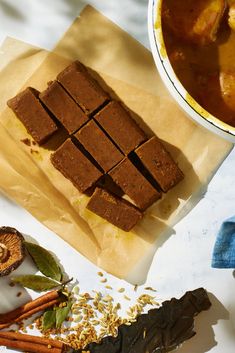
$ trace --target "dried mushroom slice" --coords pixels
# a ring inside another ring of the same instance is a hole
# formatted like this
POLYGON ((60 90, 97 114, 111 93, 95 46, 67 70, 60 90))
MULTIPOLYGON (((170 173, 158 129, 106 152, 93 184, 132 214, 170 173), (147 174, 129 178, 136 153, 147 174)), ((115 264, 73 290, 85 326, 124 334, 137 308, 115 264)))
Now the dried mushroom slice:
POLYGON ((16 229, 9 227, 0 227, 0 277, 7 275, 16 269, 23 261, 25 257, 26 252, 24 244, 24 239, 21 233, 19 233, 16 229))

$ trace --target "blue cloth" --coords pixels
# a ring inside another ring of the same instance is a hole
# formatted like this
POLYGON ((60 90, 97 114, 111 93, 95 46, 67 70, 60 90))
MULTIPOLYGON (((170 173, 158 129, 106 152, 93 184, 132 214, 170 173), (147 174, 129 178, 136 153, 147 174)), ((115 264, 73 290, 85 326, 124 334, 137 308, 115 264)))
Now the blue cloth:
POLYGON ((217 268, 231 268, 235 269, 235 216, 234 216, 225 221, 222 225, 217 236, 217 239, 214 247, 212 261, 212 267, 217 268))

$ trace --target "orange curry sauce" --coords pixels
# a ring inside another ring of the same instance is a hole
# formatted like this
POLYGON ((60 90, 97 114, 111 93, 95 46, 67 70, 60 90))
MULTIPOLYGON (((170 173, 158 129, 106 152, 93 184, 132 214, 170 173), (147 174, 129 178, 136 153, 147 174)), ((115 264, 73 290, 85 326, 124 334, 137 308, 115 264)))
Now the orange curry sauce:
POLYGON ((215 0, 163 0, 162 13, 162 23, 164 40, 168 56, 172 66, 177 76, 190 95, 205 109, 216 117, 229 124, 235 127, 235 1, 215 0), (231 23, 234 15, 234 30, 231 23))

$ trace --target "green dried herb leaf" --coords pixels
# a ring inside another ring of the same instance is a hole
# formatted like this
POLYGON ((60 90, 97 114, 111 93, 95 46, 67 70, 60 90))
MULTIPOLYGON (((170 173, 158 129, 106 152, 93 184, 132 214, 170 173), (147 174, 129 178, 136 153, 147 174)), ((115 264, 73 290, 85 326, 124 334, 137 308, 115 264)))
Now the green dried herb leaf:
POLYGON ((56 311, 54 310, 47 310, 43 315, 42 322, 43 330, 47 330, 51 328, 55 328, 56 326, 56 311))
POLYGON ((33 260, 40 272, 46 276, 51 278, 57 281, 61 281, 62 279, 62 273, 61 269, 50 252, 45 249, 39 245, 28 242, 25 242, 26 247, 33 260))
POLYGON ((57 282, 46 277, 35 275, 21 275, 23 276, 19 276, 12 278, 12 282, 22 285, 24 287, 40 292, 49 290, 54 288, 60 286, 60 283, 57 282))
POLYGON ((56 311, 56 328, 60 328, 62 324, 68 316, 69 313, 71 309, 72 304, 69 300, 66 307, 58 308, 56 311))

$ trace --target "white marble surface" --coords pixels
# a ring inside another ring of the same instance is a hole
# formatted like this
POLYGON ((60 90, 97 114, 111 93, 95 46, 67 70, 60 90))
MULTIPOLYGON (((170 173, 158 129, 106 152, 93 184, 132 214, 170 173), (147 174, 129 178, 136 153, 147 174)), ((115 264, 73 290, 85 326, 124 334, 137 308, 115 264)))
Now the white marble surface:
MULTIPOLYGON (((216 234, 222 221, 235 214, 235 151, 232 151, 219 169, 208 187, 207 191, 194 209, 174 228, 175 232, 162 246, 156 253, 146 282, 158 289, 157 297, 164 300, 173 296, 179 296, 187 290, 202 286, 212 293, 213 308, 207 313, 202 313, 196 322, 197 335, 177 351, 181 353, 235 353, 235 279, 233 270, 217 270, 210 267, 212 251, 216 234)), ((11 36, 45 48, 51 49, 79 12, 86 2, 82 0, 0 0, 0 42, 7 36, 11 36)), ((0 225, 7 225, 15 227, 24 233, 32 235, 38 242, 55 252, 62 261, 67 272, 78 279, 86 287, 93 283, 97 269, 61 240, 38 222, 29 214, 0 194, 0 225)), ((90 3, 130 33, 148 47, 147 28, 147 0, 91 0, 90 3)), ((6 284, 7 279, 0 279, 0 311, 6 309, 14 304, 15 297, 8 297, 9 288, 6 284)), ((28 262, 19 268, 18 273, 26 272, 28 267, 28 262)), ((119 288, 120 284, 119 280, 113 278, 109 279, 119 288)), ((6 351, 0 346, 0 352, 6 351)))

